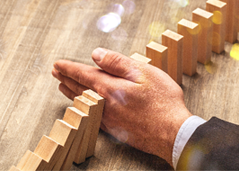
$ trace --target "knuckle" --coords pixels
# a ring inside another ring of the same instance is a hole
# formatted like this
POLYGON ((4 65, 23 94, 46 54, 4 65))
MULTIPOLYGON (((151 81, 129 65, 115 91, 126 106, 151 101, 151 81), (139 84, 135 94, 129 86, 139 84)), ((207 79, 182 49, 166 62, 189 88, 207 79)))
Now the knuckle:
POLYGON ((82 91, 85 91, 87 88, 81 85, 77 84, 76 87, 76 91, 74 92, 78 95, 80 95, 84 92, 82 91))
POLYGON ((61 69, 60 71, 60 75, 61 74, 65 76, 68 74, 66 69, 61 69))
POLYGON ((118 68, 119 64, 122 64, 123 62, 121 55, 117 53, 114 53, 114 55, 113 53, 109 59, 109 65, 108 63, 109 66, 108 67, 112 69, 114 71, 118 68))
POLYGON ((82 93, 81 90, 80 86, 76 83, 75 82, 74 88, 74 92, 78 95, 80 95, 82 93))
POLYGON ((105 96, 107 92, 105 87, 97 85, 94 85, 96 91, 99 95, 104 96, 105 96))
POLYGON ((77 82, 81 83, 81 75, 82 77, 81 70, 79 69, 77 69, 75 73, 75 78, 77 82))

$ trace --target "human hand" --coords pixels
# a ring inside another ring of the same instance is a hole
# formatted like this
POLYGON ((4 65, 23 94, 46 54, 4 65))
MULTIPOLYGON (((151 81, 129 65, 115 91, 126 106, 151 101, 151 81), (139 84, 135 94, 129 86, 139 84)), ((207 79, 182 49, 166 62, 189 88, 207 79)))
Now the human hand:
POLYGON ((54 65, 52 73, 61 83, 59 89, 64 95, 73 100, 75 96, 79 95, 88 87, 93 90, 106 99, 105 109, 103 114, 101 128, 119 140, 147 153, 153 154, 165 159, 168 163, 172 165, 172 152, 175 139, 180 128, 183 123, 191 114, 185 106, 184 102, 183 93, 180 87, 165 73, 161 70, 148 64, 136 61, 112 51, 98 48, 92 53, 92 57, 95 62, 101 69, 79 63, 63 60, 57 61, 54 65))

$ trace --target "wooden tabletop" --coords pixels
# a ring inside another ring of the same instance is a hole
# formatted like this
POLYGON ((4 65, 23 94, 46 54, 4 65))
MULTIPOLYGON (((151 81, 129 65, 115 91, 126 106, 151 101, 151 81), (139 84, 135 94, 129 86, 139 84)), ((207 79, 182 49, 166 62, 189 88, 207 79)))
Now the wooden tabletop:
MULTIPOLYGON (((43 135, 48 135, 56 119, 62 119, 66 108, 74 103, 61 94, 58 89, 59 82, 50 75, 54 62, 60 59, 67 59, 95 66, 91 58, 91 52, 97 47, 104 47, 130 56, 135 52, 145 55, 145 46, 152 40, 161 43, 161 33, 167 29, 176 31, 178 22, 183 18, 191 20, 192 11, 198 7, 205 9, 207 0, 188 1, 167 0, 55 0, 0 0, 0 100, 0 170, 8 170, 12 165, 16 165, 28 149, 33 151, 43 135)), ((207 120, 214 116, 239 124, 239 62, 229 56, 233 44, 225 43, 225 53, 219 55, 212 53, 212 63, 208 65, 198 64, 197 73, 194 77, 183 76, 183 87, 186 105, 193 114, 198 115, 207 120)), ((173 170, 163 159, 139 151, 117 141, 103 132, 99 133, 94 157, 88 159, 82 165, 72 165, 72 170, 173 170)))

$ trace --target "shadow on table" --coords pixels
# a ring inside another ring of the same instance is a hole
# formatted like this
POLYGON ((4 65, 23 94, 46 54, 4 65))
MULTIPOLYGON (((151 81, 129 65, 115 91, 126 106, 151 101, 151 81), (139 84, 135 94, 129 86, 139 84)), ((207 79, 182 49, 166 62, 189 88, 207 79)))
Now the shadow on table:
POLYGON ((73 170, 173 170, 173 168, 164 160, 156 156, 145 153, 129 146, 125 144, 121 143, 114 138, 108 134, 102 131, 100 131, 97 142, 96 146, 95 155, 89 158, 83 163, 78 165, 74 164, 72 167, 73 170))

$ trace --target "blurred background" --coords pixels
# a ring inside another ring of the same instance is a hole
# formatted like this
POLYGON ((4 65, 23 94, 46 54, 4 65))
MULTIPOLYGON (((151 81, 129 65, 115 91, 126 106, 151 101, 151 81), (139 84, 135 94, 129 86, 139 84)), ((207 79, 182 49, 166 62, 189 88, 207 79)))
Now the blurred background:
MULTIPOLYGON (((62 119, 67 107, 72 106, 73 102, 64 97, 58 90, 58 81, 51 76, 51 72, 54 62, 60 59, 66 59, 96 66, 90 57, 92 52, 97 46, 113 50, 129 56, 136 52, 145 55, 146 45, 152 41, 161 43, 161 34, 167 29, 177 32, 177 22, 184 18, 191 21, 193 9, 200 8, 205 9, 207 0, 56 0, 52 1, 46 0, 0 0, 0 130, 0 170, 8 170, 12 165, 16 165, 28 149, 33 151, 43 135, 48 135, 56 119, 62 119)), ((194 77, 183 76, 183 83, 182 88, 185 94, 185 101, 187 106, 192 113, 206 119, 216 116, 231 122, 239 124, 239 47, 237 43, 233 45, 225 42, 225 51, 221 54, 212 53, 212 61, 207 65, 198 64, 197 73, 194 77)), ((117 141, 100 130, 94 156, 88 159, 82 165, 73 165, 71 170, 173 170, 163 159, 141 152, 117 141)))

